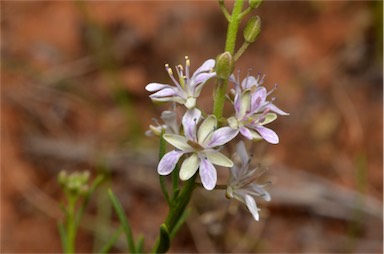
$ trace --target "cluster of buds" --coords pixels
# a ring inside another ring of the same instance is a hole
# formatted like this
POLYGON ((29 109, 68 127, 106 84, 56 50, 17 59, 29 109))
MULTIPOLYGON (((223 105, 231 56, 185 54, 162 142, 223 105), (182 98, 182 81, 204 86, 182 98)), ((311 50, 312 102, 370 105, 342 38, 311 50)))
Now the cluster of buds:
POLYGON ((273 104, 274 98, 268 101, 267 97, 276 89, 276 85, 269 93, 263 85, 264 77, 260 73, 255 77, 248 74, 241 82, 238 73, 236 78, 234 74, 234 63, 231 55, 227 52, 220 55, 215 59, 208 59, 190 76, 190 61, 187 56, 185 66, 180 65, 176 66, 177 78, 168 64, 164 67, 175 85, 151 83, 146 86, 146 90, 152 93, 149 97, 155 102, 171 102, 173 106, 170 110, 164 111, 161 116, 164 124, 151 125, 147 134, 160 135, 164 133, 163 138, 175 148, 163 156, 158 165, 157 170, 160 175, 167 175, 172 173, 178 162, 182 160, 179 172, 179 178, 184 181, 189 179, 198 172, 203 187, 208 190, 213 190, 217 184, 217 175, 216 166, 226 167, 230 169, 230 176, 226 194, 227 198, 234 198, 246 204, 255 219, 259 219, 258 210, 254 197, 260 196, 269 202, 270 196, 264 188, 265 184, 256 184, 256 169, 249 170, 250 160, 242 140, 237 145, 237 150, 231 159, 224 154, 224 146, 232 141, 238 136, 242 136, 249 140, 257 141, 264 140, 272 144, 279 143, 278 135, 272 130, 264 126, 275 120, 278 115, 289 115, 273 104), (209 79, 227 80, 234 85, 227 95, 231 100, 233 107, 233 114, 225 119, 217 119, 213 114, 205 113, 198 105, 198 97, 209 79), (183 114, 180 121, 178 121, 176 110, 177 105, 181 106, 183 114), (240 163, 233 163, 235 156, 240 159, 240 163))
POLYGON ((74 197, 81 196, 85 195, 89 190, 88 182, 89 180, 90 175, 89 171, 84 171, 80 172, 76 171, 69 174, 65 171, 64 170, 59 173, 58 177, 58 181, 59 183, 62 187, 65 193, 69 195, 74 197))

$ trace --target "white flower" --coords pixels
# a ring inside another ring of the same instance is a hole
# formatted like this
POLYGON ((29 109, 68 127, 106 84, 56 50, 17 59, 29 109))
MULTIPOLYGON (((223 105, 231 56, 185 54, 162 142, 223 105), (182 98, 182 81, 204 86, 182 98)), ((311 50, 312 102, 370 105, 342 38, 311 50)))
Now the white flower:
POLYGON ((176 107, 174 106, 173 105, 172 109, 163 111, 161 114, 161 119, 163 120, 164 124, 160 125, 157 120, 158 119, 154 119, 152 120, 156 123, 156 127, 155 125, 150 125, 148 130, 144 133, 148 136, 149 136, 153 135, 160 136, 163 129, 164 130, 166 134, 167 133, 179 134, 180 124, 179 122, 178 124, 177 118, 176 107))
POLYGON ((234 103, 235 115, 227 119, 228 123, 230 127, 237 130, 245 137, 250 140, 255 140, 264 139, 268 142, 274 144, 279 143, 279 138, 274 131, 264 126, 265 125, 275 120, 277 117, 276 113, 281 115, 289 115, 285 112, 276 107, 271 101, 267 101, 267 97, 274 89, 268 93, 265 87, 261 86, 265 77, 259 74, 256 78, 252 76, 247 76, 241 83, 231 76, 231 81, 235 82, 235 94, 234 103))
POLYGON ((191 78, 190 76, 189 69, 190 65, 190 61, 188 57, 185 57, 186 61, 185 70, 184 74, 183 66, 179 64, 176 68, 179 79, 178 82, 173 75, 172 70, 167 63, 165 66, 167 71, 175 86, 172 86, 167 84, 155 83, 151 83, 146 86, 145 89, 150 92, 156 92, 152 94, 151 93, 150 98, 154 101, 162 102, 173 101, 180 104, 184 104, 188 109, 194 108, 196 104, 196 100, 200 93, 206 81, 216 75, 216 73, 212 71, 215 65, 215 60, 211 59, 205 61, 193 74, 191 78))
POLYGON ((255 197, 262 197, 265 201, 270 201, 271 199, 270 195, 264 188, 266 184, 261 185, 254 182, 263 172, 257 172, 260 167, 249 170, 250 159, 246 151, 245 144, 241 141, 237 145, 236 154, 240 160, 240 166, 235 165, 229 169, 231 174, 228 186, 227 185, 226 196, 229 198, 234 198, 245 204, 253 216, 255 220, 259 220, 259 209, 256 204, 255 197))
POLYGON ((180 169, 179 176, 181 180, 189 180, 199 169, 199 173, 203 186, 208 190, 212 190, 216 186, 217 178, 217 174, 216 169, 213 164, 226 167, 233 167, 233 162, 228 158, 216 149, 233 139, 237 135, 237 131, 229 127, 224 127, 217 129, 217 121, 214 115, 208 116, 201 124, 197 131, 197 125, 201 116, 201 111, 195 108, 187 111, 183 117, 182 122, 184 132, 184 136, 173 134, 166 134, 163 136, 166 141, 177 148, 163 156, 158 165, 158 173, 161 175, 169 175, 174 169, 181 156, 185 154, 191 154, 183 162, 180 169))

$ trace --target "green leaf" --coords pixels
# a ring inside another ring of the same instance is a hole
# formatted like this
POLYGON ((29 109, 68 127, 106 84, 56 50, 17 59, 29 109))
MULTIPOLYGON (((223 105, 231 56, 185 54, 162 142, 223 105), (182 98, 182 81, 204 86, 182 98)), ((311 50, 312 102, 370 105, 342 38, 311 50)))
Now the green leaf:
POLYGON ((125 234, 128 246, 130 253, 136 253, 135 246, 134 242, 131 228, 125 214, 121 204, 117 198, 109 188, 108 193, 108 194, 115 210, 117 214, 125 234))
POLYGON ((113 246, 116 242, 118 239, 120 235, 123 231, 123 228, 120 226, 114 233, 107 243, 106 243, 98 253, 103 253, 101 254, 108 253, 113 246))
POLYGON ((143 248, 144 250, 144 236, 142 235, 140 235, 137 241, 136 245, 136 249, 138 253, 144 253, 143 248))
POLYGON ((75 224, 77 226, 79 225, 80 221, 81 218, 84 212, 90 201, 92 195, 96 189, 103 181, 105 177, 103 176, 105 175, 98 175, 94 181, 93 181, 91 186, 89 189, 89 190, 84 198, 83 202, 82 202, 81 206, 76 213, 75 224))
POLYGON ((163 253, 167 252, 170 246, 170 236, 167 228, 165 224, 162 224, 160 227, 160 241, 156 251, 156 253, 163 253))
POLYGON ((173 239, 174 237, 180 229, 185 222, 188 217, 190 214, 190 210, 186 209, 183 213, 181 217, 180 217, 172 231, 171 233, 170 231, 170 238, 173 239))
POLYGON ((67 253, 67 234, 64 226, 63 223, 59 222, 58 224, 58 228, 60 236, 62 246, 64 254, 65 253, 67 253))

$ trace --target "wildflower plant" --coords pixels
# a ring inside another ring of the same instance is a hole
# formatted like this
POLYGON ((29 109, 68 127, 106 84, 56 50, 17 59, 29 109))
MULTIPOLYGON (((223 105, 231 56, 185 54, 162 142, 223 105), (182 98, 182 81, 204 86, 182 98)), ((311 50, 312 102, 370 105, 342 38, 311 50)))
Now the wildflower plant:
MULTIPOLYGON (((152 82, 145 86, 150 98, 154 103, 168 103, 171 107, 161 113, 161 124, 156 119, 154 125, 150 125, 146 135, 159 138, 159 161, 157 167, 161 189, 169 208, 168 214, 160 228, 159 235, 151 252, 162 253, 169 251, 171 241, 187 217, 187 206, 196 187, 201 187, 207 191, 221 190, 228 199, 234 199, 244 203, 256 221, 260 220, 259 209, 256 202, 259 197, 270 202, 271 197, 265 188, 268 183, 259 183, 259 177, 263 172, 263 167, 259 165, 253 167, 244 142, 266 142, 272 144, 279 144, 278 134, 267 125, 276 120, 279 115, 289 115, 274 104, 276 99, 269 96, 277 89, 276 84, 270 92, 263 86, 265 77, 260 74, 252 76, 250 70, 242 80, 239 71, 235 71, 236 63, 251 43, 255 42, 261 28, 260 18, 256 16, 249 18, 243 32, 243 43, 236 51, 236 39, 241 21, 261 4, 261 0, 249 0, 246 9, 244 0, 234 0, 231 15, 227 9, 223 0, 219 0, 219 5, 228 23, 227 33, 224 51, 215 58, 211 56, 195 70, 189 57, 185 57, 185 65, 178 65, 173 69, 166 63, 165 70, 169 76, 169 83, 152 82), (203 109, 199 102, 200 93, 205 87, 214 85, 213 104, 212 110, 203 109), (217 171, 227 167, 229 178, 226 185, 218 183, 217 171), (225 102, 233 106, 227 117, 223 115, 225 102), (230 155, 227 148, 232 144, 236 144, 236 152, 230 155)), ((126 216, 118 199, 109 190, 109 197, 122 225, 102 252, 106 252, 117 238, 120 231, 125 233, 128 248, 131 253, 143 253, 143 236, 135 241, 126 216)), ((73 214, 75 200, 81 194, 77 194, 76 198, 71 201, 69 209, 73 214)), ((67 231, 78 225, 70 222, 67 231)), ((67 253, 74 252, 74 247, 66 248, 67 253)), ((65 236, 65 227, 61 225, 61 230, 65 236)), ((68 243, 68 237, 63 239, 68 243)))
POLYGON ((154 247, 153 252, 164 252, 168 250, 171 238, 176 234, 177 230, 184 221, 186 208, 195 188, 200 185, 208 191, 225 189, 227 198, 237 200, 245 204, 255 220, 260 219, 256 198, 261 198, 268 201, 272 198, 265 189, 266 183, 259 184, 258 179, 263 171, 261 166, 252 167, 243 139, 249 142, 265 141, 271 144, 279 144, 278 134, 266 125, 277 119, 277 115, 289 115, 274 104, 275 98, 268 98, 278 86, 269 91, 263 85, 265 76, 260 74, 255 77, 249 72, 244 79, 240 79, 240 72, 234 74, 236 62, 245 51, 249 45, 255 41, 260 31, 261 22, 259 17, 251 17, 246 25, 243 33, 244 41, 241 47, 235 52, 236 38, 241 20, 249 13, 260 5, 261 0, 249 0, 247 9, 243 10, 244 0, 236 0, 231 14, 227 11, 223 0, 219 0, 219 4, 229 24, 224 52, 215 58, 209 58, 191 75, 192 66, 189 57, 185 57, 185 66, 180 65, 176 66, 176 77, 167 63, 165 67, 173 84, 151 83, 146 86, 146 90, 151 93, 149 96, 153 102, 171 102, 183 112, 181 124, 177 124, 173 117, 171 121, 164 118, 164 111, 161 117, 164 121, 164 125, 150 126, 151 132, 160 136, 160 157, 157 169, 163 194, 169 205, 169 213, 160 229, 160 235, 154 247), (213 111, 206 111, 199 105, 199 97, 203 88, 214 83, 213 111), (229 168, 229 180, 226 186, 217 183, 217 173, 218 167, 229 168), (223 114, 223 109, 228 97, 233 107, 232 113, 227 118, 223 114), (237 142, 236 151, 232 156, 227 154, 227 145, 237 142), (171 177, 172 186, 168 186, 165 177, 171 177), (166 144, 172 147, 167 153, 166 144), (233 85, 233 89, 228 89, 229 85, 233 85))

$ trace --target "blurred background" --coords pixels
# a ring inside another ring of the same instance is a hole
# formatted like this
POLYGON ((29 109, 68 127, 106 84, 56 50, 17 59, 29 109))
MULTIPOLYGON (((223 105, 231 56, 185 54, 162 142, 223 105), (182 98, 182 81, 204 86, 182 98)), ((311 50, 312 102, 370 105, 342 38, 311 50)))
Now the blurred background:
MULTIPOLYGON (((143 87, 150 82, 170 82, 163 64, 183 64, 185 54, 190 57, 193 70, 223 51, 227 24, 216 1, 115 1, 111 2, 33 1, 2 2, 1 25, 1 251, 11 253, 33 253, 62 252, 56 223, 64 217, 58 205, 64 198, 56 179, 59 171, 90 170, 93 176, 104 173, 108 179, 94 195, 80 227, 77 244, 78 252, 90 252, 99 248, 117 225, 117 220, 106 195, 107 188, 112 188, 123 204, 136 236, 143 234, 146 238, 145 245, 148 251, 157 237, 159 227, 167 213, 167 207, 160 191, 156 169, 158 139, 143 135, 148 126, 168 106, 154 107, 143 87)), ((382 187, 383 181, 383 3, 378 1, 266 1, 254 13, 262 18, 262 30, 258 38, 238 61, 236 68, 244 78, 250 68, 254 76, 259 72, 266 74, 265 85, 269 91, 277 82, 278 88, 273 94, 277 106, 291 114, 269 125, 280 135, 280 145, 272 145, 262 142, 253 148, 254 160, 268 167, 268 177, 273 183, 267 187, 273 197, 271 202, 258 202, 262 219, 256 223, 242 204, 226 199, 223 192, 198 190, 191 202, 189 219, 172 243, 171 252, 264 252, 383 253, 382 187)), ((202 103, 208 105, 212 104, 211 89, 208 84, 202 103)), ((122 238, 113 248, 113 252, 124 252, 127 248, 122 238)), ((243 42, 240 30, 238 46, 243 42)), ((218 181, 226 182, 224 174, 218 181)))

